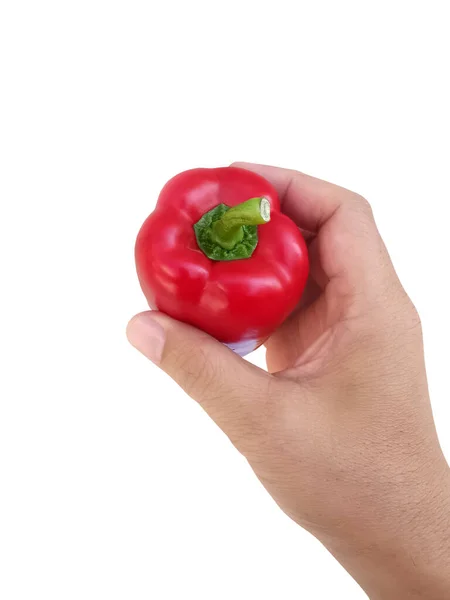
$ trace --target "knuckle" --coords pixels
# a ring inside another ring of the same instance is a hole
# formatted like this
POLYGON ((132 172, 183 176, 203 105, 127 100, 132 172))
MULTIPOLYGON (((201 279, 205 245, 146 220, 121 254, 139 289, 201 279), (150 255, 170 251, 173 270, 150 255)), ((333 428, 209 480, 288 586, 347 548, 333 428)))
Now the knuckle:
POLYGON ((376 340, 388 345, 391 351, 395 348, 404 352, 405 348, 413 350, 418 348, 417 343, 421 343, 422 337, 422 331, 421 320, 416 308, 404 292, 390 308, 388 313, 385 313, 383 320, 383 325, 379 327, 379 333, 374 335, 376 340))
POLYGON ((372 207, 369 201, 364 197, 356 193, 353 193, 353 204, 355 209, 362 214, 368 217, 373 218, 373 212, 372 207))
POLYGON ((395 322, 399 325, 402 331, 421 331, 421 319, 417 309, 402 286, 400 286, 395 296, 396 300, 391 306, 391 312, 395 322))
POLYGON ((405 324, 409 330, 415 330, 421 332, 422 328, 422 324, 420 316, 417 309, 411 300, 408 298, 405 310, 404 311, 404 320, 405 324))

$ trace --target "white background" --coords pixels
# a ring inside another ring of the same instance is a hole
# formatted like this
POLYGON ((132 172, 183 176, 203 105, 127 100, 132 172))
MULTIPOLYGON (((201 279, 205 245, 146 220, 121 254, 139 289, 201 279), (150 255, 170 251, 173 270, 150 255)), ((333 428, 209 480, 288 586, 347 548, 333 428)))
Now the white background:
MULTIPOLYGON (((245 160, 293 167, 356 190, 369 199, 400 275, 422 316, 433 405, 443 448, 450 458, 448 250, 450 99, 448 88, 449 41, 445 2, 285 1, 115 0, 39 1, 3 0, 0 5, 0 259, 1 263, 0 562, 0 597, 5 600, 128 599, 362 599, 365 595, 320 544, 283 516, 218 428, 165 376, 127 345, 124 330, 129 317, 146 307, 134 270, 133 239, 166 180, 181 170, 245 160)), ((250 358, 262 365, 262 351, 250 358)))

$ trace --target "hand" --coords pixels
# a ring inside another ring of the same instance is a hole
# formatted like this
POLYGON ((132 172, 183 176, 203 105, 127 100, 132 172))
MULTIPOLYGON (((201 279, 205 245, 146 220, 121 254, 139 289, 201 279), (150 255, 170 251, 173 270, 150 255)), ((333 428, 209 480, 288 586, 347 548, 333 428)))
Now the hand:
POLYGON ((450 472, 437 440, 428 394, 419 316, 400 284, 378 231, 368 202, 352 192, 296 172, 269 167, 240 164, 268 178, 278 190, 284 210, 308 236, 312 271, 309 286, 297 312, 267 341, 268 373, 250 364, 207 335, 157 312, 145 312, 132 319, 127 330, 130 342, 166 372, 206 410, 248 460, 256 474, 282 509, 294 520, 321 540, 373 599, 450 598, 450 472))

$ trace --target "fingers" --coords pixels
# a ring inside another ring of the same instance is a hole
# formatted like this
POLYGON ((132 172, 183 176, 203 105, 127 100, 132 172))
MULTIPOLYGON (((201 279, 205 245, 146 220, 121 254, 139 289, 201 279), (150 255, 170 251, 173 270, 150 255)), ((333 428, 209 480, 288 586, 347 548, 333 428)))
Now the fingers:
POLYGON ((201 331, 172 319, 161 313, 154 311, 148 311, 133 318, 128 325, 127 334, 130 343, 171 377, 194 399, 198 402, 237 446, 241 439, 254 434, 259 415, 263 410, 269 375, 255 366, 245 361, 222 344, 201 331))
POLYGON ((309 247, 310 253, 311 275, 315 282, 323 289, 330 281, 334 279, 334 289, 339 291, 340 295, 348 297, 359 295, 363 292, 373 296, 373 292, 393 282, 398 285, 388 254, 377 229, 370 206, 361 196, 343 188, 309 176, 296 171, 261 165, 241 163, 235 165, 257 172, 269 180, 278 191, 283 212, 292 218, 300 228, 313 232, 315 236, 309 247))
POLYGON ((315 233, 326 223, 340 207, 352 207, 359 206, 369 212, 370 208, 365 200, 357 194, 346 189, 319 179, 309 176, 297 171, 270 166, 240 162, 232 165, 250 170, 259 174, 272 183, 279 195, 283 212, 296 222, 299 227, 315 233))
POLYGON ((322 293, 317 297, 305 298, 299 310, 291 316, 267 342, 267 364, 270 372, 276 372, 309 360, 313 348, 314 364, 319 364, 323 353, 328 352, 337 332, 345 332, 355 317, 371 329, 375 312, 388 310, 388 298, 403 297, 404 293, 384 244, 379 233, 369 204, 357 194, 343 188, 292 170, 245 163, 235 163, 236 166, 256 172, 271 182, 278 192, 282 209, 300 228, 312 232, 313 238, 308 245, 310 264, 310 279, 322 293))

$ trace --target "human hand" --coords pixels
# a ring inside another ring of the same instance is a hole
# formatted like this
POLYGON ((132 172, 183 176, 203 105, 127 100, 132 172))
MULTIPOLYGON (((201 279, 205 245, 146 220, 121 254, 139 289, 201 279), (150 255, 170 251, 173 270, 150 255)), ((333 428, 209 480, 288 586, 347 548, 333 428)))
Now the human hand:
POLYGON ((283 209, 308 236, 311 266, 310 284, 299 308, 266 343, 268 373, 247 362, 207 335, 157 312, 144 312, 130 321, 128 332, 130 342, 177 381, 187 393, 199 402, 244 455, 267 490, 290 517, 321 540, 373 599, 434 598, 441 600, 450 596, 450 471, 439 446, 429 400, 423 354, 421 327, 417 312, 401 286, 379 234, 369 204, 355 193, 296 172, 257 165, 239 164, 266 177, 278 189, 283 209))

